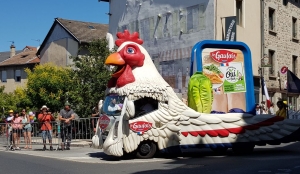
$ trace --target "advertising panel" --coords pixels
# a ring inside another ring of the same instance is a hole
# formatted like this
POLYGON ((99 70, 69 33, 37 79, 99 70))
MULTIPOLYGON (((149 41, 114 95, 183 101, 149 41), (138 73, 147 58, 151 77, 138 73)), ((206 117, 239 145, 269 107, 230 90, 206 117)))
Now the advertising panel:
POLYGON ((221 49, 207 48, 202 50, 202 62, 203 74, 211 80, 213 91, 213 103, 212 110, 226 112, 233 108, 246 109, 245 95, 246 89, 246 82, 244 70, 244 57, 243 53, 239 50, 235 49, 221 49))

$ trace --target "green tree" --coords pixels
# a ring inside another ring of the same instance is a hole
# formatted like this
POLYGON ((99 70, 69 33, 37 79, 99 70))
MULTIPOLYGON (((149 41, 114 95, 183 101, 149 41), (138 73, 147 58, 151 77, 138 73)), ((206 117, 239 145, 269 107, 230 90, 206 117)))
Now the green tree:
POLYGON ((63 67, 56 66, 50 63, 45 63, 47 64, 38 65, 32 70, 28 69, 24 69, 28 76, 27 89, 26 91, 28 99, 27 100, 33 103, 33 106, 39 108, 43 105, 47 105, 52 111, 59 111, 63 106, 67 92, 69 91, 72 84, 72 80, 70 74, 72 69, 63 67))
POLYGON ((18 97, 13 93, 5 93, 4 91, 5 87, 4 86, 0 86, 0 106, 1 112, 0 116, 4 116, 8 114, 8 111, 12 109, 12 110, 16 111, 18 109, 17 106, 17 105, 19 101, 18 97))
POLYGON ((107 83, 110 78, 111 73, 108 69, 104 63, 106 58, 112 53, 108 48, 108 41, 104 38, 102 39, 97 39, 92 42, 86 47, 90 54, 84 56, 72 57, 75 64, 75 68, 72 74, 74 82, 72 89, 69 94, 69 100, 73 105, 76 113, 81 117, 87 117, 91 115, 91 110, 95 104, 99 102, 99 100, 104 98, 107 83))

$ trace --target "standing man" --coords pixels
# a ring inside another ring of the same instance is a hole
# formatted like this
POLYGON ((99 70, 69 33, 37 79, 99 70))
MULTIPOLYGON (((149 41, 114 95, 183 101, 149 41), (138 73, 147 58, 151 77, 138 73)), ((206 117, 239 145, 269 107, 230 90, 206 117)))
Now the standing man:
POLYGON ((70 106, 69 102, 66 102, 65 105, 64 109, 61 110, 59 114, 59 119, 61 122, 61 135, 62 141, 61 148, 63 149, 70 150, 70 146, 72 135, 72 125, 71 121, 74 120, 75 117, 74 112, 70 107, 70 106), (66 144, 66 149, 65 147, 66 144), (67 143, 66 141, 67 139, 67 143))

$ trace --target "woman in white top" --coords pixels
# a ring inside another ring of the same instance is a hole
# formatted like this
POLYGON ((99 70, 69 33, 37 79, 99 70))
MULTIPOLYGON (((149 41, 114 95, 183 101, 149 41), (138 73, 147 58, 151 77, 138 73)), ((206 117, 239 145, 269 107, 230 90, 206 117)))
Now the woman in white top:
POLYGON ((270 105, 269 112, 271 115, 275 115, 274 106, 274 104, 272 102, 270 105))
POLYGON ((24 149, 32 149, 31 142, 31 135, 32 127, 31 127, 29 115, 33 115, 32 111, 31 113, 30 111, 28 116, 26 113, 26 111, 27 110, 23 109, 21 115, 23 119, 22 118, 23 127, 24 125, 23 130, 24 139, 26 146, 25 145, 24 149))

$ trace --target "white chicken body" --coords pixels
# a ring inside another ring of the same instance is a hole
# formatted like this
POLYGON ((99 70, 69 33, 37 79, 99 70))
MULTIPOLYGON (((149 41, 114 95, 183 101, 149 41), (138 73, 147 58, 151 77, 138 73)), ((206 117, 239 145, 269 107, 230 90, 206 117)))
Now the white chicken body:
MULTIPOLYGON (((158 109, 145 115, 128 119, 120 118, 118 130, 118 138, 114 139, 113 134, 114 125, 111 129, 108 136, 103 145, 104 152, 110 155, 119 156, 123 156, 123 150, 128 153, 135 151, 142 141, 152 141, 156 143, 159 150, 163 150, 172 147, 176 147, 190 145, 197 145, 209 147, 221 146, 222 147, 229 146, 235 143, 247 142, 256 144, 263 141, 267 143, 276 140, 280 140, 298 130, 300 126, 300 120, 283 120, 278 117, 271 115, 259 115, 255 116, 248 114, 237 113, 217 114, 207 114, 199 113, 186 106, 177 96, 168 83, 161 77, 147 51, 140 45, 133 42, 125 42, 119 47, 118 51, 122 49, 126 44, 136 44, 145 56, 144 66, 132 68, 132 72, 136 80, 122 87, 115 87, 107 89, 106 93, 116 93, 123 96, 127 96, 129 101, 134 101, 146 97, 150 97, 158 101, 158 109), (152 123, 152 128, 140 135, 130 129, 128 125, 132 123, 142 121, 152 123)), ((129 108, 125 114, 129 115, 129 108)))

